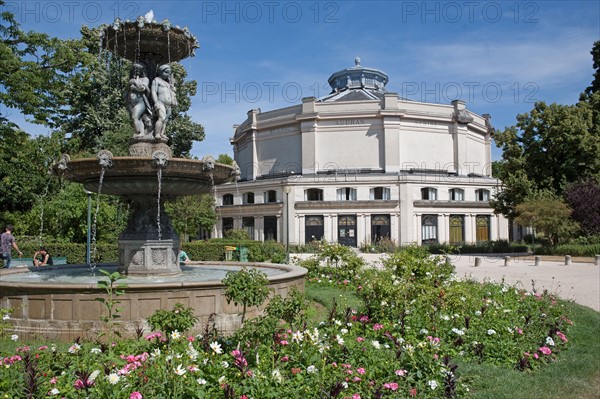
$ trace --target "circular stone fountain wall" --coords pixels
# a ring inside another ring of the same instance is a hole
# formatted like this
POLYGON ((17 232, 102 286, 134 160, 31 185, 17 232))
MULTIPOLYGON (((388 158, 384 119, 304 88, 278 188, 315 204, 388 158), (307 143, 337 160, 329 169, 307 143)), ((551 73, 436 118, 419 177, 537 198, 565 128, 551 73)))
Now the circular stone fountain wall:
MULTIPOLYGON (((106 297, 106 292, 98 288, 96 283, 76 283, 45 281, 26 269, 14 269, 0 270, 0 308, 13 308, 11 318, 14 333, 24 338, 45 337, 52 339, 71 340, 77 337, 96 339, 100 332, 106 331, 106 326, 99 318, 106 313, 106 308, 94 298, 106 297)), ((122 302, 116 307, 123 308, 120 321, 125 332, 124 337, 142 327, 145 333, 151 332, 146 320, 158 309, 172 310, 176 302, 192 308, 199 319, 191 332, 199 334, 211 314, 215 315, 214 321, 219 332, 227 335, 240 328, 241 307, 228 304, 225 298, 223 285, 220 280, 195 281, 185 272, 179 282, 175 277, 153 278, 146 281, 131 279, 121 280, 128 285, 124 295, 117 297, 122 302)), ((243 264, 231 262, 192 262, 194 268, 218 267, 224 271, 237 270, 242 266, 255 267, 265 270, 269 276, 270 286, 274 293, 285 297, 293 287, 303 292, 306 269, 295 266, 261 263, 243 264)), ((248 308, 246 317, 254 317, 260 314, 263 308, 248 308)), ((90 269, 86 266, 69 266, 64 268, 71 272, 80 269, 90 269)), ((36 273, 53 272, 61 267, 54 267, 53 270, 34 269, 36 273)), ((94 281, 108 279, 98 273, 94 281)))

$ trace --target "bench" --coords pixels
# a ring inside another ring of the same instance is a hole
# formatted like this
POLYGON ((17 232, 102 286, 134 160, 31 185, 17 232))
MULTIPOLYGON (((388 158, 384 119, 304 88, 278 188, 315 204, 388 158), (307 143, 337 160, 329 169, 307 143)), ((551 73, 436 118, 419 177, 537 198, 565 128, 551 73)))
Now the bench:
MULTIPOLYGON (((23 258, 13 257, 11 260, 11 268, 14 267, 34 267, 33 262, 33 258, 23 258)), ((65 257, 54 257, 52 258, 53 262, 53 265, 66 265, 67 263, 67 258, 65 257)))

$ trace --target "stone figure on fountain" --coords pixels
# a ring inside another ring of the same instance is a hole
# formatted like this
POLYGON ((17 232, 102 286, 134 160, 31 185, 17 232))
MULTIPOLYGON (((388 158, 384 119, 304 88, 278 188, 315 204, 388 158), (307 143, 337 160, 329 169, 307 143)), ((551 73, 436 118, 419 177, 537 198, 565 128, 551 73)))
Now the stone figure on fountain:
POLYGON ((166 122, 171 115, 172 107, 177 106, 176 89, 172 82, 171 68, 168 64, 164 64, 159 66, 157 71, 158 73, 152 82, 151 91, 152 98, 154 105, 154 109, 156 117, 156 121, 154 127, 154 137, 157 139, 166 138, 165 134, 166 122))
POLYGON ((135 131, 133 137, 133 142, 146 142, 151 141, 166 142, 168 139, 165 133, 167 122, 172 112, 172 108, 178 105, 176 95, 176 88, 173 82, 170 64, 160 65, 157 69, 157 76, 151 80, 148 76, 146 65, 140 62, 135 62, 132 66, 127 90, 125 94, 129 111, 135 131))

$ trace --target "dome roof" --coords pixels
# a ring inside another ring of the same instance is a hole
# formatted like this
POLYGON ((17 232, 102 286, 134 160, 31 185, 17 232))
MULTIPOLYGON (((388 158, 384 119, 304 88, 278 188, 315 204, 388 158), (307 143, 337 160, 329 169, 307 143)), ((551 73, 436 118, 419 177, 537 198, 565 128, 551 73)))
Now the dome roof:
POLYGON ((355 67, 347 68, 332 74, 328 81, 332 89, 332 94, 341 91, 351 89, 364 89, 381 93, 386 93, 385 86, 388 81, 388 75, 377 69, 362 67, 360 57, 355 57, 355 67))

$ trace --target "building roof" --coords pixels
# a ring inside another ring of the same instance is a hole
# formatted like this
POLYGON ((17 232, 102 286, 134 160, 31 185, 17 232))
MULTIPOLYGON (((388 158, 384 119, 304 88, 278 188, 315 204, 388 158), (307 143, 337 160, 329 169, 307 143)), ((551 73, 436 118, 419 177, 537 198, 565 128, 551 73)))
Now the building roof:
POLYGON ((332 89, 332 93, 318 100, 323 102, 336 101, 351 101, 374 100, 380 100, 386 92, 385 86, 388 82, 388 75, 379 70, 362 66, 360 58, 356 57, 354 67, 344 69, 331 75, 328 81, 332 89))

